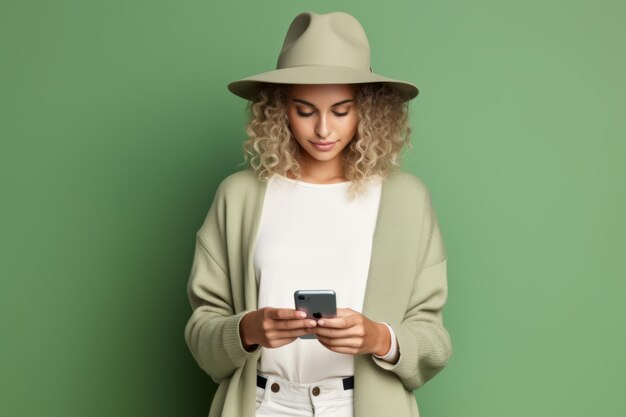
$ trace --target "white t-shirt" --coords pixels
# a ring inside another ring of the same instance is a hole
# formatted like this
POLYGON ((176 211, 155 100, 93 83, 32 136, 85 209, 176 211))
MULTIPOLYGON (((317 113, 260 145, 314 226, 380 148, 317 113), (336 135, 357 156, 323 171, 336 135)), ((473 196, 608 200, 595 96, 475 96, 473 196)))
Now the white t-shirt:
MULTIPOLYGON (((294 308, 293 294, 296 290, 311 289, 333 289, 336 293, 338 308, 350 308, 361 313, 369 269, 373 235, 377 217, 381 191, 381 178, 375 176, 366 193, 349 202, 346 191, 351 183, 318 184, 303 182, 274 174, 268 181, 254 256, 254 265, 259 287, 258 307, 294 308)), ((322 345, 315 339, 297 339, 293 342, 278 348, 262 348, 258 369, 262 372, 300 383, 309 383, 332 377, 346 377, 354 374, 354 356, 333 352, 322 345)), ((396 336, 391 332, 393 343, 396 336)))

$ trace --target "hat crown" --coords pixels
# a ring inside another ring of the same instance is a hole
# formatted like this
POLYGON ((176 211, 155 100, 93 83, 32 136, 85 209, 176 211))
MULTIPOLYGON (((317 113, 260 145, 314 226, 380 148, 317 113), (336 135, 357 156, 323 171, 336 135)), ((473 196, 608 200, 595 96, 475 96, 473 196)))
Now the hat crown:
POLYGON ((323 14, 319 14, 312 12, 304 12, 295 17, 287 32, 277 63, 276 69, 304 66, 337 66, 348 67, 364 71, 371 72, 370 55, 370 47, 365 31, 359 22, 352 16, 344 12, 334 12, 323 14))

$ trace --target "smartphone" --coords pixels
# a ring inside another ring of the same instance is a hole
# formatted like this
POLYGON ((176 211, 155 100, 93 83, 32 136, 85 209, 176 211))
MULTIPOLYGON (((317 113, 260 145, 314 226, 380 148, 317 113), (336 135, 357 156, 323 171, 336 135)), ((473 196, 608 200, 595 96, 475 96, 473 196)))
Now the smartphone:
MULTIPOLYGON (((307 313, 307 319, 312 319, 316 320, 321 318, 336 317, 336 293, 332 290, 298 290, 294 292, 295 309, 307 313)), ((308 334, 298 337, 302 339, 315 339, 318 337, 314 334, 308 334)))

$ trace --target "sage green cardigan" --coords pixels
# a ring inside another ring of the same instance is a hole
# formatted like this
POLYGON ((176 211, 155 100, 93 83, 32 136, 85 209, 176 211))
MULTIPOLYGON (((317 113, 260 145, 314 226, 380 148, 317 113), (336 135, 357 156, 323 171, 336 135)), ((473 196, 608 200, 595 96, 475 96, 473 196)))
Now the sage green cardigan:
MULTIPOLYGON (((447 258, 437 219, 428 190, 422 179, 394 167, 383 183, 362 314, 373 320, 388 322, 395 332, 401 357, 395 365, 368 354, 355 356, 354 387, 354 401, 355 417, 418 417, 419 413, 413 391, 437 374, 447 363, 452 353, 450 337, 443 324, 442 312, 447 296, 447 258)), ((250 353, 243 349, 239 334, 239 322, 244 314, 257 308, 257 287, 253 264, 253 254, 267 182, 259 180, 251 167, 229 175, 220 184, 203 223, 197 232, 195 251, 187 289, 193 311, 186 325, 184 334, 188 347, 199 366, 219 385, 212 402, 209 417, 254 417, 257 363, 263 346, 250 353)))

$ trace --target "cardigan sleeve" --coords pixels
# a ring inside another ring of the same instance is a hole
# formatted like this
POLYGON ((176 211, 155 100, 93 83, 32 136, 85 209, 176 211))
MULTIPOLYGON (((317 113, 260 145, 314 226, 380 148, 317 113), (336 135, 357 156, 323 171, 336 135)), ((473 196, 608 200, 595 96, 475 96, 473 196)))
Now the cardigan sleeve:
POLYGON ((443 324, 442 311, 447 298, 447 258, 437 218, 433 210, 429 195, 425 193, 423 229, 425 234, 425 251, 423 258, 422 267, 418 270, 410 297, 408 306, 401 324, 390 323, 397 337, 399 353, 399 360, 395 365, 374 356, 373 361, 379 366, 396 374, 406 389, 412 391, 420 387, 444 368, 452 354, 452 349, 450 337, 443 324))
POLYGON ((193 311, 186 325, 184 334, 187 345, 199 366, 217 383, 228 377, 250 357, 258 352, 259 347, 250 353, 244 349, 239 332, 239 324, 242 318, 249 310, 236 313, 233 307, 230 278, 225 257, 218 254, 224 253, 223 247, 215 243, 209 248, 207 241, 217 242, 221 241, 219 208, 221 193, 218 189, 215 200, 200 231, 196 235, 195 251, 187 287, 188 297, 193 311))

